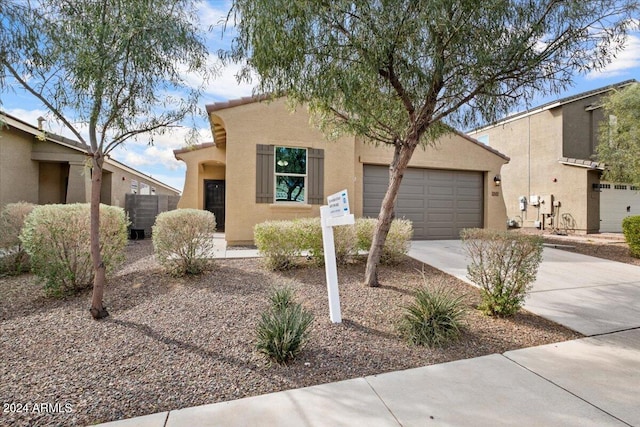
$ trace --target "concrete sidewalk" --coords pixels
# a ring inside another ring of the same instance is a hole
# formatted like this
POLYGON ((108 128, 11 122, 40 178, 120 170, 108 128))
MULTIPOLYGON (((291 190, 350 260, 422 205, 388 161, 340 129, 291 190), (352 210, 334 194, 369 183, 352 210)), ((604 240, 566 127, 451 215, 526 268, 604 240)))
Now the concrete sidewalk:
MULTIPOLYGON (((176 410, 106 424, 102 426, 182 427, 193 426, 418 426, 428 425, 449 426, 640 426, 640 268, 546 248, 544 258, 532 295, 527 301, 526 308, 573 329, 597 336, 459 361, 275 393, 232 401, 176 410)), ((466 280, 466 261, 460 242, 413 242, 410 255, 431 265, 466 280)))

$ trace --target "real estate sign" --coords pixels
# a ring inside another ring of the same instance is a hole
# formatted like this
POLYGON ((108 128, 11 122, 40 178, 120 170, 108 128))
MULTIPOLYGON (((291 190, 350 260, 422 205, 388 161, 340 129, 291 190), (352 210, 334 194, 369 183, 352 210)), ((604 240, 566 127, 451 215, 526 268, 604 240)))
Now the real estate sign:
POLYGON ((321 214, 321 218, 326 276, 330 314, 330 318, 333 323, 341 323, 341 314, 338 287, 337 269, 335 251, 335 247, 333 229, 334 226, 347 225, 355 223, 354 215, 350 214, 347 191, 347 189, 327 197, 328 206, 322 206, 320 210, 321 214))
POLYGON ((329 208, 329 213, 331 217, 339 217, 351 214, 350 213, 347 190, 343 190, 327 197, 327 200, 329 208))

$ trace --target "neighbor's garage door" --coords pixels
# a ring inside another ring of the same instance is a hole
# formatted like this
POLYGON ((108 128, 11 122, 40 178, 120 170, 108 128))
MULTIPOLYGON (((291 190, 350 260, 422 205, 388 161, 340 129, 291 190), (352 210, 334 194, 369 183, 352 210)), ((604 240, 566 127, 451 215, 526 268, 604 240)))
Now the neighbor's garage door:
MULTIPOLYGON (((483 172, 476 172, 409 168, 404 175, 399 194, 396 209, 396 218, 408 218, 413 222, 414 232, 414 239, 458 239, 460 231, 465 228, 483 227, 483 172)), ((364 188, 363 213, 365 217, 377 217, 388 183, 388 166, 364 165, 364 188)))
POLYGON ((602 183, 600 197, 600 232, 622 232, 622 220, 626 217, 632 215, 640 215, 640 192, 630 185, 624 184, 602 183))

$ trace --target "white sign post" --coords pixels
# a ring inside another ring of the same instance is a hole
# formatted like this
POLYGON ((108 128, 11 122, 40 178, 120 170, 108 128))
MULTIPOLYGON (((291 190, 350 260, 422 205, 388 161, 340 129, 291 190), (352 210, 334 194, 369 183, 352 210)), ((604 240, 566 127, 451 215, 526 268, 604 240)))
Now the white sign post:
POLYGON ((347 189, 327 197, 328 205, 320 207, 324 252, 325 266, 329 304, 330 318, 333 323, 341 323, 342 320, 341 315, 338 286, 337 270, 333 229, 334 226, 347 225, 355 223, 354 215, 350 214, 348 200, 347 189))

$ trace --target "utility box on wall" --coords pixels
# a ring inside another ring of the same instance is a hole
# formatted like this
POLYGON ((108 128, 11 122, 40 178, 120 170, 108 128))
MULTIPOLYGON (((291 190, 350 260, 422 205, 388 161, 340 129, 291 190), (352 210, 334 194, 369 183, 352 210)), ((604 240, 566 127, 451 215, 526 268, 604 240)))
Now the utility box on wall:
POLYGON ((539 196, 540 208, 540 214, 546 214, 550 215, 553 214, 553 204, 554 198, 552 194, 544 194, 546 195, 541 195, 539 196))

